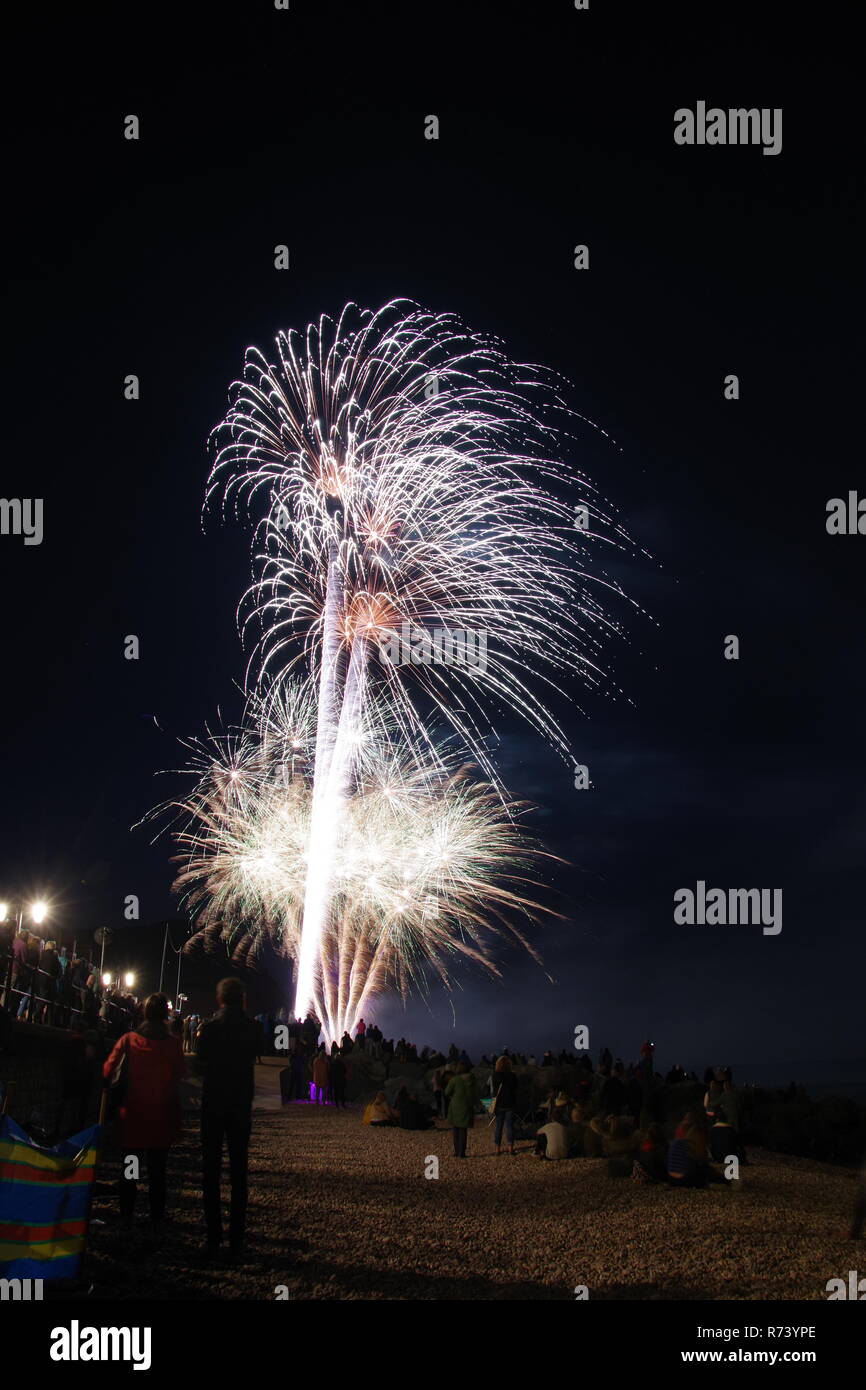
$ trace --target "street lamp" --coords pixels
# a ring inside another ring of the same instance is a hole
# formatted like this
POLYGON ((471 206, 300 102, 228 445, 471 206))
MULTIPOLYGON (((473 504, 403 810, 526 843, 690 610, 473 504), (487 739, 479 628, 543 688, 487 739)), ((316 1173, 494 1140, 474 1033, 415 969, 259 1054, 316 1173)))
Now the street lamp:
MULTIPOLYGON (((5 923, 13 915, 17 915, 17 932, 21 933, 25 913, 29 912, 30 918, 34 925, 40 925, 46 920, 49 910, 49 905, 45 900, 40 899, 29 904, 25 904, 20 900, 14 905, 4 900, 0 905, 0 923, 5 923)), ((10 959, 6 984, 3 990, 4 1005, 7 1000, 9 983, 11 979, 12 963, 10 959)), ((31 981, 31 1009, 35 986, 35 974, 31 981)))
POLYGON ((49 905, 43 898, 28 904, 20 900, 11 903, 5 900, 0 903, 0 923, 5 923, 13 917, 17 917, 17 930, 21 931, 25 915, 28 915, 34 925, 41 925, 46 919, 49 913, 49 905))
POLYGON ((112 978, 111 974, 107 972, 102 975, 102 983, 104 987, 108 988, 111 984, 112 978))
POLYGON ((135 976, 134 972, 126 972, 124 976, 124 984, 126 988, 131 989, 135 982, 135 976))

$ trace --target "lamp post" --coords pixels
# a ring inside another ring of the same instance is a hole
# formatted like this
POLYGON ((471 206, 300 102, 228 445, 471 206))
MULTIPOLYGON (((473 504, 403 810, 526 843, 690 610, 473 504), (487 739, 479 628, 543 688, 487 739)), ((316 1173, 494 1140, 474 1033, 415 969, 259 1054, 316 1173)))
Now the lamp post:
POLYGON ((100 927, 94 934, 94 938, 96 942, 101 948, 99 972, 101 976, 104 969, 104 959, 106 942, 110 940, 113 933, 111 928, 107 927, 100 927))

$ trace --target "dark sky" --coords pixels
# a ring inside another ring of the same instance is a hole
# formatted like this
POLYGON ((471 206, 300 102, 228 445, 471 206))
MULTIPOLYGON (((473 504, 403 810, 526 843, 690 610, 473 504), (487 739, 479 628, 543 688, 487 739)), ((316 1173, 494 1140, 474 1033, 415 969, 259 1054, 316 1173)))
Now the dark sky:
MULTIPOLYGON (((85 19, 50 5, 11 37, 10 62, 23 80, 7 117, 10 254, 3 497, 44 497, 43 545, 0 536, 4 613, 0 889, 10 896, 49 894, 55 924, 80 938, 102 922, 118 927, 117 962, 157 970, 164 918, 174 915, 168 847, 129 827, 169 790, 153 774, 178 762, 177 736, 198 733, 219 708, 236 713, 244 661, 234 611, 249 578, 248 534, 200 523, 209 434, 247 347, 353 300, 371 308, 402 294, 503 337, 513 356, 554 367, 573 382, 572 404, 610 434, 613 446, 588 429, 573 451, 651 557, 623 561, 617 577, 649 617, 628 617, 628 639, 607 652, 624 698, 579 691, 560 710, 595 787, 583 794, 530 731, 505 723, 499 764, 511 792, 537 802, 536 828, 571 865, 556 881, 567 920, 539 936, 547 972, 513 954, 499 983, 465 976, 450 997, 378 1009, 385 1026, 422 1040, 482 1047, 567 1045, 578 1022, 628 1057, 650 1033, 663 1061, 781 1060, 863 1054, 865 773, 864 536, 827 536, 826 500, 866 486, 862 452, 862 156, 853 43, 830 5, 817 32, 784 6, 716 6, 712 30, 697 31, 693 5, 495 5, 416 7, 293 2, 286 14, 261 1, 177 16, 177 8, 93 9, 85 19), (674 145, 673 111, 696 103, 783 108, 783 152, 674 145), (672 893, 700 879, 712 886, 783 888, 784 928, 675 926, 672 893), (146 930, 123 927, 122 903, 136 892, 146 930), (123 378, 138 373, 143 399, 124 402, 123 378), (574 244, 589 244, 590 271, 572 269, 574 244), (273 245, 290 245, 291 270, 273 269, 273 245), (141 141, 121 137, 126 114, 141 116, 141 141), (141 660, 123 660, 125 634, 141 636, 141 660), (722 659, 727 633, 741 637, 741 660, 722 659), (739 375, 741 400, 723 400, 723 380, 739 375), (439 141, 423 139, 428 113, 441 120, 439 141)), ((257 984, 255 1001, 273 1000, 280 972, 257 984)), ((194 1000, 214 971, 189 967, 194 1000)))

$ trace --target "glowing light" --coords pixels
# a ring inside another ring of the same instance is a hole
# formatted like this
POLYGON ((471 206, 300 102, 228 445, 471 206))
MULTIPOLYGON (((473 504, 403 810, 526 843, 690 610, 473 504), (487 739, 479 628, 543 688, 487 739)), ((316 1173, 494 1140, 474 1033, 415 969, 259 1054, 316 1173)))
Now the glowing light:
POLYGON ((383 738, 382 722, 395 721, 403 741, 425 751, 431 774, 439 757, 411 691, 411 680, 420 683, 427 703, 445 719, 491 783, 497 782, 487 745, 492 709, 505 705, 523 715, 573 765, 565 734, 537 691, 556 688, 566 670, 596 685, 603 679, 602 640, 617 629, 600 598, 622 590, 591 563, 594 550, 630 547, 625 532, 581 474, 569 476, 560 456, 576 417, 564 407, 558 381, 540 368, 511 363, 496 344, 471 333, 452 315, 433 315, 403 300, 371 313, 349 304, 336 322, 324 317, 300 333, 278 334, 274 364, 251 348, 227 417, 215 432, 218 450, 207 493, 232 512, 241 500, 257 514, 255 578, 245 604, 262 634, 256 653, 256 686, 293 679, 305 666, 316 693, 312 789, 307 802, 307 867, 302 906, 289 914, 297 961, 296 1013, 302 1013, 328 989, 321 975, 338 909, 337 859, 355 796, 364 800, 364 770, 383 738), (398 666, 376 659, 391 630, 470 629, 487 634, 487 659, 482 666, 398 666), (594 530, 575 527, 575 507, 584 500, 594 530))
POLYGON ((43 901, 38 901, 31 906, 31 915, 32 921, 36 924, 41 924, 46 918, 48 911, 48 905, 43 901))
MULTIPOLYGON (((538 958, 523 930, 546 910, 531 898, 532 872, 538 853, 518 823, 523 807, 502 801, 498 790, 476 778, 455 750, 437 743, 435 753, 405 740, 397 728, 386 738, 384 712, 367 710, 367 718, 381 733, 365 739, 364 759, 333 835, 329 908, 319 947, 311 1001, 329 1040, 353 1029, 372 997, 393 986, 405 996, 412 987, 424 989, 429 976, 448 984, 453 963, 470 960, 498 975, 495 947, 503 940, 518 940, 538 958)), ((230 945, 238 962, 256 955, 266 939, 271 938, 298 959, 309 870, 306 853, 315 797, 312 763, 287 786, 272 774, 282 763, 291 724, 282 738, 279 723, 303 708, 314 719, 309 693, 283 684, 273 700, 251 700, 241 737, 229 736, 244 765, 243 794, 226 801, 211 751, 196 741, 188 770, 196 780, 189 795, 167 807, 181 822, 175 832, 181 855, 175 887, 194 914, 200 939, 213 946, 230 945)))
POLYGON ((112 977, 110 973, 104 973, 102 976, 102 982, 103 986, 107 988, 111 985, 112 981, 112 977))
POLYGON ((136 976, 135 976, 134 972, 126 972, 124 975, 124 984, 127 989, 131 989, 135 983, 136 976))

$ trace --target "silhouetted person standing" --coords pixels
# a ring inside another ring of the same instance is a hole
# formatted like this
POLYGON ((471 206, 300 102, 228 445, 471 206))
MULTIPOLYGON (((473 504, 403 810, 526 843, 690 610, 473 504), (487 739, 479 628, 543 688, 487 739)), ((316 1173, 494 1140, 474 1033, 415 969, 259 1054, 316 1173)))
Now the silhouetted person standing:
POLYGON ((347 1068, 346 1063, 339 1053, 330 1059, 330 1080, 334 1104, 337 1108, 341 1107, 346 1108, 346 1098, 347 1068))
POLYGON ((254 1067, 260 1044, 259 1030, 254 1020, 245 1015, 243 989, 240 981, 228 977, 217 985, 217 1013, 203 1024, 198 1037, 196 1070, 203 1075, 201 1127, 204 1208, 207 1231, 207 1252, 211 1257, 217 1255, 222 1238, 220 1187, 223 1143, 227 1143, 230 1164, 231 1198, 229 1233, 230 1257, 239 1257, 243 1246, 247 1200, 248 1149, 251 1129, 251 1113, 254 1090, 254 1067))

